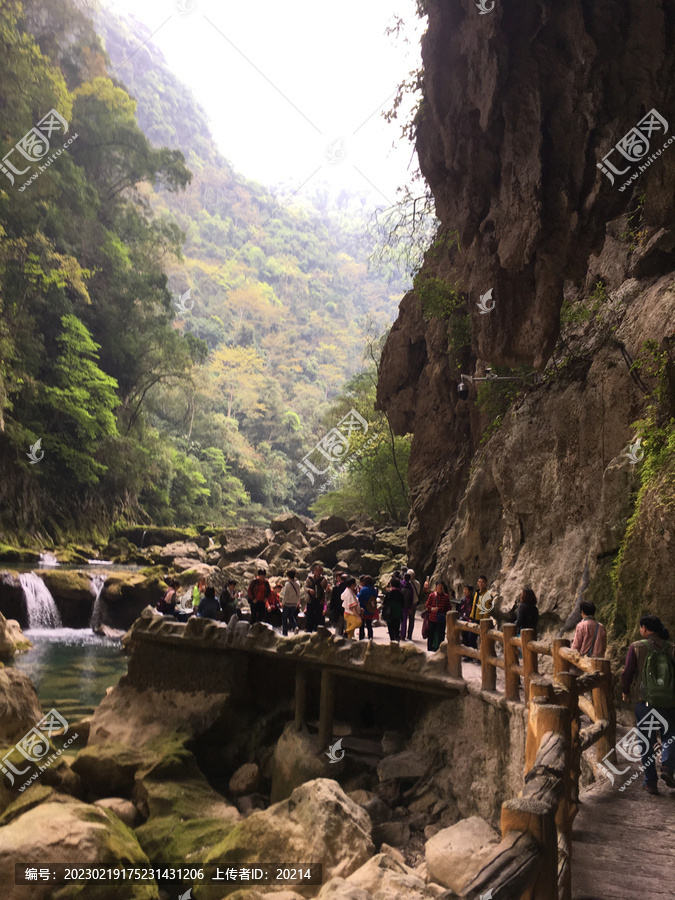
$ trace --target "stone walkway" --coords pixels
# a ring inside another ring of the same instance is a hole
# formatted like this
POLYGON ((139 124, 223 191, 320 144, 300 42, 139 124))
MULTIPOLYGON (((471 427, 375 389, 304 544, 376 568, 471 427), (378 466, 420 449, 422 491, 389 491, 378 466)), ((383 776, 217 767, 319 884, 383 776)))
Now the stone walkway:
POLYGON ((637 765, 623 776, 615 776, 614 786, 607 779, 597 782, 582 791, 580 809, 574 823, 572 858, 572 900, 656 900, 674 897, 675 892, 675 794, 659 779, 660 796, 651 796, 641 789, 641 775, 623 791, 618 790, 637 769, 637 765))

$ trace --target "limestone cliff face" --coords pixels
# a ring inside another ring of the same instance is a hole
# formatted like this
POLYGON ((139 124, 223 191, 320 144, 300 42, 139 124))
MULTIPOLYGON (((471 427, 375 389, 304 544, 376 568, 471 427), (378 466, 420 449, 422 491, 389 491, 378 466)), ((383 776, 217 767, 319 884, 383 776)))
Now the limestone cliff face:
MULTIPOLYGON (((505 605, 511 605, 520 586, 529 582, 539 596, 545 626, 558 627, 568 618, 581 585, 609 606, 607 567, 619 550, 639 485, 638 469, 624 452, 649 401, 628 370, 648 339, 673 357, 669 336, 675 335, 675 145, 661 149, 675 128, 675 10, 669 0, 518 0, 497 0, 493 12, 482 16, 470 0, 428 0, 429 27, 423 41, 424 93, 416 138, 420 166, 433 194, 442 230, 458 232, 460 249, 426 259, 423 272, 452 283, 465 294, 471 318, 472 349, 462 360, 461 372, 482 375, 485 365, 528 365, 546 373, 542 384, 528 386, 486 443, 479 443, 488 423, 475 402, 475 388, 468 401, 458 400, 456 390, 460 367, 448 349, 448 323, 425 319, 414 291, 405 297, 383 354, 377 400, 398 432, 412 431, 410 553, 417 565, 447 576, 451 582, 474 581, 481 570, 500 585, 505 605), (624 192, 617 189, 639 166, 635 164, 612 185, 595 165, 653 108, 669 126, 651 136, 651 153, 662 151, 624 192), (568 347, 559 344, 561 305, 588 298, 599 279, 604 287, 588 322, 562 331, 568 347), (491 287, 496 307, 482 316, 476 302, 491 287)), ((675 520, 666 503, 662 512, 645 511, 632 539, 651 549, 650 563, 661 572, 634 582, 646 605, 666 614, 675 520)), ((661 420, 675 414, 671 393, 659 394, 661 420)), ((656 383, 645 376, 643 387, 656 392, 656 383)), ((633 628, 628 615, 617 632, 633 628)), ((623 566, 637 556, 626 551, 623 566)))

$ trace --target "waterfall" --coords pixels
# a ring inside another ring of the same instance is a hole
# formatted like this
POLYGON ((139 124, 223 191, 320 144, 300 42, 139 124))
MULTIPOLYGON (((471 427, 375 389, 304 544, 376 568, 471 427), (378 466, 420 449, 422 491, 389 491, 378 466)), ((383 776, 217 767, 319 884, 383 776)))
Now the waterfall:
POLYGON ((32 572, 19 574, 19 580, 23 590, 26 606, 29 629, 56 629, 62 627, 61 618, 51 593, 41 578, 32 572))
POLYGON ((95 599, 90 620, 90 627, 94 632, 102 623, 102 606, 103 602, 102 597, 102 592, 106 579, 106 575, 96 575, 91 578, 91 589, 95 599))
POLYGON ((144 530, 142 536, 141 542, 140 545, 139 550, 142 550, 146 534, 147 534, 147 530, 144 530))
POLYGON ((38 562, 41 567, 54 567, 59 565, 58 560, 55 555, 49 552, 45 551, 40 553, 38 562))

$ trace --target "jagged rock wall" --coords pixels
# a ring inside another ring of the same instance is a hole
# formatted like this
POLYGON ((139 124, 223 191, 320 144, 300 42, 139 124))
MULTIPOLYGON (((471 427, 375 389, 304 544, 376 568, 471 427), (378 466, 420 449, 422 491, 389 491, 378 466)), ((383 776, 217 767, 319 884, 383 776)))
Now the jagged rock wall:
MULTIPOLYGON (((494 12, 482 16, 470 0, 427 0, 429 26, 423 42, 424 86, 416 138, 420 167, 433 193, 442 232, 458 231, 459 247, 428 256, 422 271, 450 282, 467 295, 472 327, 472 350, 458 363, 449 351, 446 323, 425 319, 414 291, 405 297, 383 353, 378 392, 378 406, 387 410, 396 432, 414 432, 409 474, 412 501, 408 548, 415 568, 432 568, 453 582, 474 581, 482 570, 495 580, 508 607, 523 583, 530 583, 540 597, 545 626, 560 627, 572 609, 586 561, 591 582, 618 549, 639 483, 625 451, 646 400, 632 379, 616 339, 636 358, 646 338, 660 342, 675 333, 674 256, 675 145, 665 150, 629 190, 620 192, 595 165, 652 107, 674 125, 675 9, 665 0, 537 0, 497 0, 494 12), (468 402, 456 399, 459 372, 482 374, 486 364, 551 368, 563 299, 586 298, 599 278, 605 284, 604 335, 593 321, 578 336, 584 351, 556 377, 526 391, 485 445, 479 443, 487 423, 475 403, 475 390, 468 402), (625 237, 638 196, 643 194, 639 239, 625 237), (475 303, 492 287, 496 308, 482 316, 475 303)), ((675 534, 672 511, 658 517, 663 551, 650 557, 654 565, 667 567, 668 534, 675 534)), ((653 581, 653 608, 664 609, 667 588, 653 581)))

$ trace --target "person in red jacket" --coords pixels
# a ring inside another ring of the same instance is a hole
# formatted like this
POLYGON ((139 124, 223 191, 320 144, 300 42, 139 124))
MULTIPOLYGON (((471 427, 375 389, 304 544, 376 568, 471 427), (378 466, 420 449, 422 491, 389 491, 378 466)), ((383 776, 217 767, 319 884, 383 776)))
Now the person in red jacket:
POLYGON ((271 595, 271 587, 269 582, 266 578, 266 573, 264 569, 258 569, 257 578, 252 581, 249 585, 247 594, 251 609, 251 623, 259 621, 265 621, 266 617, 266 602, 271 595))
POLYGON ((450 607, 450 600, 445 583, 441 581, 437 581, 435 591, 431 592, 426 602, 426 608, 429 612, 428 623, 429 627, 427 641, 427 647, 428 651, 437 651, 445 636, 446 620, 446 615, 450 607))

